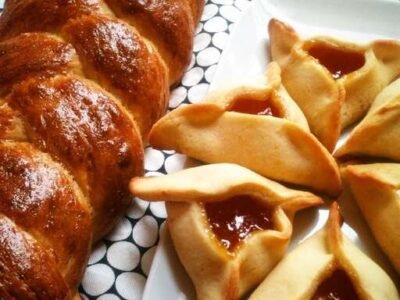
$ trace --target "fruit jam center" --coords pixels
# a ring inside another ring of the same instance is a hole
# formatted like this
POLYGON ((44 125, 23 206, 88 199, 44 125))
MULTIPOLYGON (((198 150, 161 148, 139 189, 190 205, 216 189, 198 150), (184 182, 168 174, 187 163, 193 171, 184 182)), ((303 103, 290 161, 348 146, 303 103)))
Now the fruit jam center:
POLYGON ((320 284, 317 290, 311 299, 312 300, 358 300, 359 298, 352 283, 350 279, 344 270, 337 269, 326 279, 320 284))
POLYGON ((351 50, 347 50, 341 49, 337 46, 316 43, 308 49, 308 53, 319 61, 319 63, 325 66, 330 72, 335 80, 345 75, 355 71, 362 67, 365 63, 364 55, 358 52, 351 50))
POLYGON ((248 237, 250 233, 273 228, 272 215, 271 209, 261 203, 253 197, 246 195, 241 195, 233 197, 221 202, 207 203, 204 205, 210 227, 218 238, 224 247, 230 251, 233 251, 239 244, 242 241, 248 237))
POLYGON ((279 117, 279 115, 280 115, 278 111, 268 100, 264 101, 257 100, 243 99, 239 99, 234 102, 234 103, 230 109, 230 111, 233 111, 242 113, 258 115, 271 116, 279 117))

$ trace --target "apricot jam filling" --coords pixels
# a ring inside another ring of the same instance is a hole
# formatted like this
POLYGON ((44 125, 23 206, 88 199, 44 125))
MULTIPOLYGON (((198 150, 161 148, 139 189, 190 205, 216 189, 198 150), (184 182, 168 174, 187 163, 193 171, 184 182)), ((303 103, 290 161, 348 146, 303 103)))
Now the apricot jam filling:
POLYGON ((230 111, 238 112, 242 113, 258 115, 269 116, 280 117, 280 113, 278 109, 273 105, 272 105, 271 101, 267 100, 262 101, 243 98, 239 98, 234 102, 230 109, 230 111))
POLYGON ((274 226, 272 219, 273 210, 254 197, 247 195, 239 195, 220 202, 206 203, 205 202, 204 207, 208 223, 213 232, 220 242, 229 252, 233 252, 250 234, 254 232, 273 228, 274 226))
POLYGON ((365 59, 364 54, 350 49, 343 49, 338 46, 333 44, 329 44, 314 42, 308 49, 308 54, 312 56, 319 61, 319 63, 326 67, 332 75, 332 77, 336 80, 340 78, 345 75, 355 71, 361 68, 365 63, 365 59))
POLYGON ((360 299, 355 289, 351 280, 344 270, 337 269, 319 285, 311 300, 358 300, 360 299))

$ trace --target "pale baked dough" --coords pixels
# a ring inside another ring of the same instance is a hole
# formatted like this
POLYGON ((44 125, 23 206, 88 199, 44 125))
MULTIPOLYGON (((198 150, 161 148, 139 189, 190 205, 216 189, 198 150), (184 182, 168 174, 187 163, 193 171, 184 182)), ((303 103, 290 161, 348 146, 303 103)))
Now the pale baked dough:
POLYGON ((350 279, 360 300, 371 299, 376 299, 395 300, 399 299, 399 295, 393 282, 387 274, 374 262, 350 242, 342 233, 340 229, 340 218, 338 206, 333 204, 330 211, 329 219, 324 229, 302 243, 285 257, 274 269, 255 291, 251 296, 249 300, 264 300, 268 299, 291 300, 304 300, 311 299, 316 291, 320 283, 330 276, 334 270, 338 268, 344 271, 350 279))
POLYGON ((352 156, 363 156, 383 158, 400 161, 400 128, 399 124, 400 116, 400 79, 397 79, 383 90, 376 98, 367 115, 351 133, 349 138, 344 145, 335 152, 335 157, 352 156))
POLYGON ((347 166, 344 170, 344 177, 346 182, 349 186, 353 195, 365 218, 375 238, 396 269, 400 274, 400 196, 399 192, 400 184, 400 164, 392 163, 374 163, 376 164, 356 165, 347 166))
POLYGON ((146 178, 134 178, 129 185, 133 194, 145 200, 167 200, 168 224, 175 247, 181 261, 192 280, 195 286, 198 300, 238 299, 257 285, 283 256, 292 234, 292 220, 296 211, 304 208, 321 204, 322 200, 313 194, 286 188, 278 183, 269 180, 249 170, 234 164, 214 164, 188 169, 166 176, 146 178), (236 195, 252 195, 273 209, 274 229, 255 232, 245 240, 233 254, 228 252, 213 235, 207 221, 203 207, 200 203, 222 201, 236 195))
POLYGON ((240 164, 262 175, 275 180, 308 187, 314 190, 335 196, 341 191, 341 183, 337 164, 330 154, 308 130, 307 124, 301 112, 287 94, 280 83, 277 64, 271 64, 268 75, 270 79, 275 76, 270 85, 263 85, 243 86, 210 94, 203 102, 180 107, 168 114, 153 126, 149 139, 152 146, 158 149, 174 150, 207 163, 216 163, 223 162, 240 164), (270 116, 264 116, 228 111, 235 100, 244 98, 263 101, 269 95, 274 104, 282 113, 282 118, 270 116))
POLYGON ((366 112, 378 93, 396 77, 400 74, 400 42, 394 41, 375 41, 367 45, 358 45, 353 43, 341 41, 326 37, 318 37, 304 40, 300 38, 292 27, 273 18, 269 24, 269 30, 271 54, 272 59, 278 62, 282 69, 282 81, 289 93, 298 104, 306 116, 311 130, 325 146, 332 152, 342 129, 360 119, 366 112), (358 53, 364 57, 365 63, 357 69, 335 80, 328 69, 307 52, 316 45, 323 46, 328 49, 336 49, 340 51, 350 51, 354 53, 358 53))

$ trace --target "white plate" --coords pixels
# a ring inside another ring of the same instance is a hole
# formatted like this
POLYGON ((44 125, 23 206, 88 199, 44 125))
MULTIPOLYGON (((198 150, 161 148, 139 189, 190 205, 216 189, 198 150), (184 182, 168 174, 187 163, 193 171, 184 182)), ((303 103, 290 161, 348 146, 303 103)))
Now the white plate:
MULTIPOLYGON (((348 0, 254 0, 236 25, 234 30, 221 58, 210 89, 214 89, 237 82, 241 82, 264 72, 268 62, 268 45, 267 22, 274 17, 291 24, 302 36, 327 35, 359 42, 365 42, 379 38, 400 38, 400 1, 348 0)), ((193 285, 187 276, 176 255, 165 227, 162 231, 161 239, 146 286, 143 300, 174 300, 195 299, 193 285)), ((399 286, 400 279, 393 270, 374 240, 356 205, 345 193, 340 200, 345 221, 342 230, 349 238, 388 272, 399 286)), ((324 226, 328 213, 326 206, 318 209, 310 209, 299 213, 295 219, 293 239, 289 247, 289 251, 300 242, 324 226)))

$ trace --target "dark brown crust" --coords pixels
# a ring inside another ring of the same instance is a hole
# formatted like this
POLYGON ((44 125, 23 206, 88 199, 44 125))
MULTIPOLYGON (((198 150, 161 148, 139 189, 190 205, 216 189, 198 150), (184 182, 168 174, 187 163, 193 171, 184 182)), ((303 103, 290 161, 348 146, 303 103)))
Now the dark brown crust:
POLYGON ((65 270, 64 278, 69 287, 76 288, 83 271, 83 266, 86 261, 91 243, 92 230, 91 225, 91 214, 85 200, 81 194, 77 185, 66 176, 65 172, 46 155, 34 149, 30 144, 22 143, 4 143, 0 144, 0 193, 1 197, 0 206, 0 215, 5 215, 22 229, 27 231, 40 242, 42 247, 53 250, 58 268, 65 270))
POLYGON ((192 9, 186 0, 165 0, 161 1, 157 0, 144 1, 136 0, 105 0, 116 13, 120 17, 124 18, 134 25, 141 34, 153 42, 165 60, 169 69, 170 78, 170 82, 173 83, 177 81, 190 62, 192 45, 192 37, 194 33, 194 19, 192 15, 192 9))
POLYGON ((8 105, 0 103, 0 139, 3 139, 7 137, 9 131, 11 131, 13 127, 13 122, 14 116, 15 116, 13 112, 8 106, 8 105))
POLYGON ((200 21, 202 13, 204 8, 205 2, 204 0, 185 0, 189 5, 191 7, 194 23, 195 25, 200 21))
POLYGON ((63 42, 51 35, 44 33, 27 33, 1 43, 0 44, 0 95, 8 93, 14 84, 34 76, 44 76, 48 77, 57 74, 64 74, 69 68, 73 68, 74 63, 77 64, 77 59, 75 51, 72 46, 63 42))
POLYGON ((0 214, 0 276, 1 280, 0 291, 0 299, 66 299, 69 295, 66 284, 57 268, 55 257, 48 251, 31 238, 26 235, 5 216, 0 214))
POLYGON ((25 142, 27 141, 27 138, 24 125, 18 113, 10 108, 7 103, 3 103, 0 99, 0 140, 7 140, 25 142))
POLYGON ((143 155, 142 144, 134 124, 123 110, 107 95, 97 88, 72 77, 58 76, 48 80, 38 79, 33 79, 15 87, 14 91, 8 99, 9 105, 20 113, 25 122, 28 133, 33 144, 46 152, 50 153, 65 165, 73 175, 84 192, 89 197, 94 213, 94 220, 95 238, 102 236, 114 225, 115 215, 121 215, 130 203, 128 183, 132 175, 141 175, 143 171, 143 155))
POLYGON ((68 1, 62 0, 8 0, 5 4, 5 8, 2 16, 0 19, 0 40, 4 40, 22 33, 29 32, 37 32, 41 31, 52 32, 57 32, 66 21, 81 15, 95 13, 100 11, 100 7, 99 0, 72 0, 68 1))
POLYGON ((86 16, 69 23, 64 29, 68 40, 74 45, 83 63, 85 74, 89 77, 94 79, 110 92, 119 97, 127 108, 132 112, 140 127, 143 136, 147 136, 152 124, 162 116, 166 110, 169 92, 167 78, 162 61, 155 52, 148 48, 143 38, 125 23, 98 16, 86 16))

